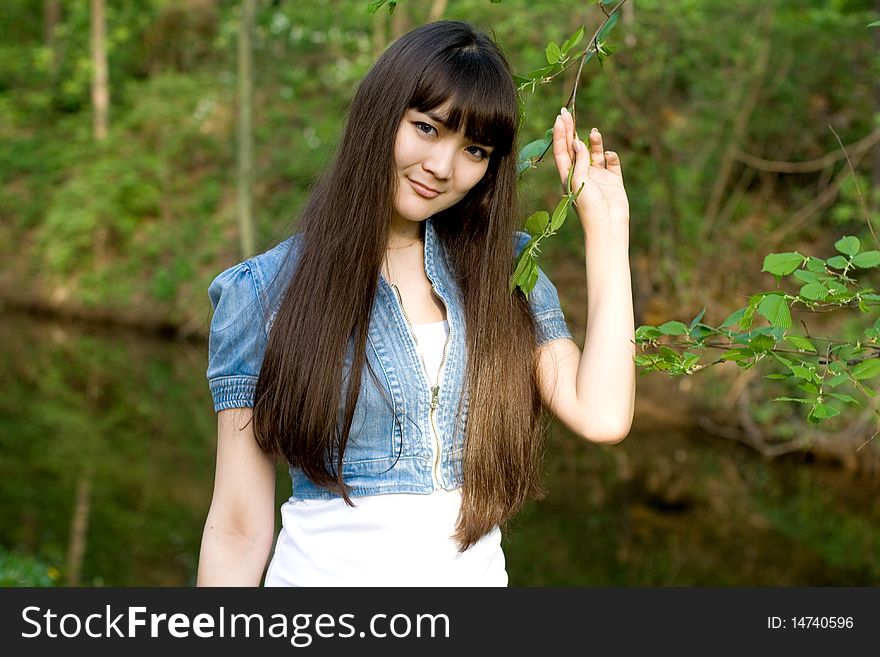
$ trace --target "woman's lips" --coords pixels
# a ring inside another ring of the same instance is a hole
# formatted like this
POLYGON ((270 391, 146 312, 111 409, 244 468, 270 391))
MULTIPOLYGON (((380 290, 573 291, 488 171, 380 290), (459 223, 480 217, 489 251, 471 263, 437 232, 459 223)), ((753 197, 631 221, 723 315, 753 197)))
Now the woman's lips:
POLYGON ((430 188, 424 186, 410 179, 408 179, 412 186, 415 191, 421 196, 425 198, 433 198, 440 194, 439 192, 430 188))

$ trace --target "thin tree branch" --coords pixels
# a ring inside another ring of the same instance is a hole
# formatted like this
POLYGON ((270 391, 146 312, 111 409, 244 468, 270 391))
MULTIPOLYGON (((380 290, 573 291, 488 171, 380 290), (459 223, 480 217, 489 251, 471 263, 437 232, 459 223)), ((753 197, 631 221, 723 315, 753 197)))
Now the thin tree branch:
MULTIPOLYGON (((820 171, 829 167, 846 157, 846 149, 841 153, 836 150, 816 159, 800 162, 793 162, 769 160, 752 155, 736 148, 733 155, 738 161, 751 167, 762 171, 782 173, 806 173, 820 171)), ((847 148, 852 152, 860 155, 871 148, 880 141, 880 126, 861 139, 845 148, 841 143, 841 149, 847 148)))

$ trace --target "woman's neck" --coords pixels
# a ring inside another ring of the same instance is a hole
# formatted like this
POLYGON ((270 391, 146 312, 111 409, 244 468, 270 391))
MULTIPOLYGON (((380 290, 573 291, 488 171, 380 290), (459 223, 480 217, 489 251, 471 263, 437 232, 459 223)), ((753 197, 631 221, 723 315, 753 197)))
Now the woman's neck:
POLYGON ((411 248, 424 241, 424 221, 411 221, 397 216, 391 223, 389 227, 389 234, 386 248, 390 251, 411 248))

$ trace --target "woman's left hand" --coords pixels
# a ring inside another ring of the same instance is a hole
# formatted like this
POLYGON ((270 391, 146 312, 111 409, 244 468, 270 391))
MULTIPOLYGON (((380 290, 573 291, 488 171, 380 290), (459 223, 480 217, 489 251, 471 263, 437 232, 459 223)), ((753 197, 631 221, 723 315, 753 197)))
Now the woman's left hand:
POLYGON ((557 117, 553 129, 553 152, 563 188, 567 187, 569 171, 574 162, 574 168, 570 191, 575 192, 584 185, 575 201, 577 212, 584 228, 589 224, 629 222, 629 205, 623 182, 620 159, 616 152, 605 151, 601 134, 594 127, 589 136, 588 145, 577 139, 573 116, 564 108, 557 117))

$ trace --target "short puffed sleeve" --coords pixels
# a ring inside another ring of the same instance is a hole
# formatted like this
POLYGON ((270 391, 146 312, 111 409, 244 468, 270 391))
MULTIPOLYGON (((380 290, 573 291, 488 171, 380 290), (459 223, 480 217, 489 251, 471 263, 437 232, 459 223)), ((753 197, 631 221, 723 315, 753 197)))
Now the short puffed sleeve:
MULTIPOLYGON (((539 267, 537 280, 533 289, 527 296, 536 321, 538 332, 537 341, 539 345, 552 340, 562 338, 572 338, 563 313, 556 288, 550 280, 539 267)), ((517 231, 515 235, 515 253, 517 258, 531 237, 528 233, 517 231)))
POLYGON ((250 264, 246 261, 221 272, 208 287, 208 293, 214 312, 210 327, 208 368, 206 373, 214 403, 214 411, 242 407, 253 407, 256 384, 262 363, 268 339, 264 318, 264 313, 250 264))

